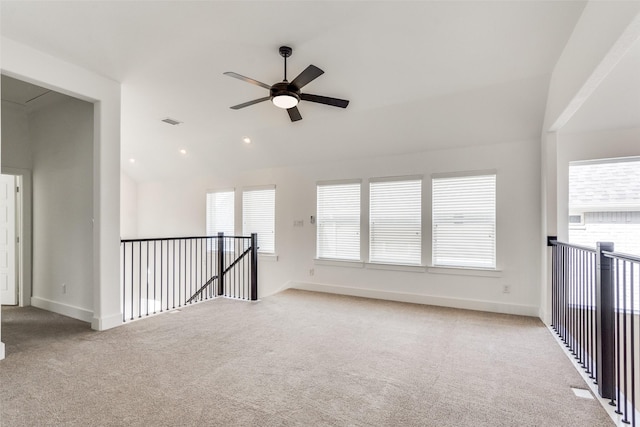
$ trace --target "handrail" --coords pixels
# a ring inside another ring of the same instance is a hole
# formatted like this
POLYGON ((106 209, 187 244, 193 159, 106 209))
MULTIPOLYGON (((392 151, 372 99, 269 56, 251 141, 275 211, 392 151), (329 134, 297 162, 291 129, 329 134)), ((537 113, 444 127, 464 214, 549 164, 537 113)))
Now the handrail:
MULTIPOLYGON (((214 235, 216 236, 198 236, 176 237, 171 237, 151 238, 129 239, 121 239, 120 241, 121 243, 140 242, 159 241, 172 240, 181 240, 204 239, 216 239, 220 236, 214 235)), ((251 236, 230 236, 224 235, 225 238, 234 239, 241 239, 250 240, 251 236)))
POLYGON ((637 263, 640 263, 640 256, 625 253, 617 252, 606 251, 602 251, 602 253, 605 257, 619 259, 637 263))
POLYGON ((218 279, 218 275, 214 275, 216 276, 213 276, 199 289, 186 301, 186 303, 190 303, 202 293, 205 289, 208 286, 212 283, 217 279, 218 279))
POLYGON ((245 256, 249 253, 251 252, 252 248, 251 246, 248 248, 231 263, 223 272, 223 274, 225 274, 229 271, 245 256))
POLYGON ((591 247, 587 246, 564 242, 557 240, 551 240, 548 242, 552 245, 557 246, 563 246, 568 247, 590 252, 592 253, 596 253, 596 248, 591 247))
MULTIPOLYGON (((640 263, 640 256, 632 254, 625 253, 613 251, 608 251, 604 250, 600 252, 606 257, 611 258, 623 259, 627 261, 640 263)), ((564 246, 568 247, 582 250, 594 253, 596 253, 597 249, 592 247, 570 243, 558 241, 559 240, 550 240, 549 243, 555 246, 564 246)))

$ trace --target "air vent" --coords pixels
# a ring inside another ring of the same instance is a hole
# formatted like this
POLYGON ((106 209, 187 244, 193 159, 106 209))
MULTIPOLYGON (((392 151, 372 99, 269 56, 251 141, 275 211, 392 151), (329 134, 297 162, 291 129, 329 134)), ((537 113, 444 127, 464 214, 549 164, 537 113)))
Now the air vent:
POLYGON ((182 123, 181 121, 167 117, 167 118, 162 119, 161 121, 171 125, 178 125, 182 123))

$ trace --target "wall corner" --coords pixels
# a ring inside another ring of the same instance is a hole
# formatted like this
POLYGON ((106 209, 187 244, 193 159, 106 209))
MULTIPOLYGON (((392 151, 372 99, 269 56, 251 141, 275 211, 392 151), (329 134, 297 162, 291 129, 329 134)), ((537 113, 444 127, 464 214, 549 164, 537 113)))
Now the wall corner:
POLYGON ((122 315, 120 313, 104 317, 94 317, 91 322, 91 329, 98 331, 102 331, 114 328, 122 325, 123 323, 122 319, 122 315))

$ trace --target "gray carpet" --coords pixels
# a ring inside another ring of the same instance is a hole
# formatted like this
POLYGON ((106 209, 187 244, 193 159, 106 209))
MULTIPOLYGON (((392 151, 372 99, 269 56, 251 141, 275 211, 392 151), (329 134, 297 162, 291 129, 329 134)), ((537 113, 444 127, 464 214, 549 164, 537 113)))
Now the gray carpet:
POLYGON ((556 426, 609 426, 614 425, 596 401, 575 397, 570 387, 587 388, 544 325, 536 319, 289 290, 255 303, 221 299, 188 307, 175 314, 165 314, 103 332, 92 332, 85 323, 33 308, 2 308, 2 335, 8 357, 0 363, 0 423, 3 427, 59 425, 78 426, 556 426))

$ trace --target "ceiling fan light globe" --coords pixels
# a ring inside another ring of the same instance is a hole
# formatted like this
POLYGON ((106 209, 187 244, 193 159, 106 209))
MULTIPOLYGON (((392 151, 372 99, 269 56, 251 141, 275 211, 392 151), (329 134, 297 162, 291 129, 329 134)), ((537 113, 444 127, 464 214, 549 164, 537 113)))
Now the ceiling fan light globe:
POLYGON ((279 108, 286 109, 293 108, 298 104, 299 100, 297 97, 286 94, 280 94, 282 95, 277 95, 272 98, 272 101, 275 106, 279 108))

